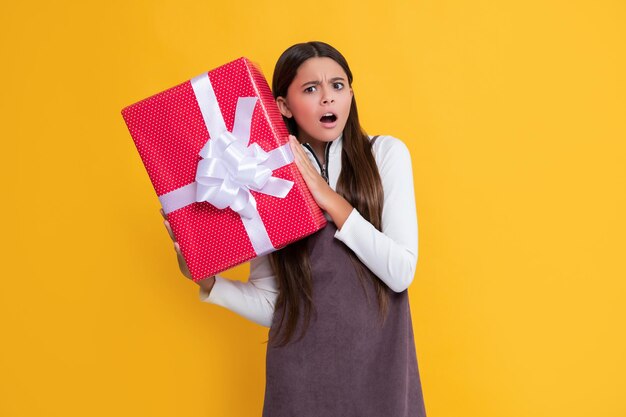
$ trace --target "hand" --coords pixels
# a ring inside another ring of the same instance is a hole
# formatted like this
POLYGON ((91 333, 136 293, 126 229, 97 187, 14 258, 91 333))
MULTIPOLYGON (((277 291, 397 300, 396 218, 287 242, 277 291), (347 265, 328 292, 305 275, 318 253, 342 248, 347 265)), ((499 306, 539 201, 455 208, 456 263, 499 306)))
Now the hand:
POLYGON ((322 176, 317 171, 314 167, 304 151, 301 145, 295 136, 289 134, 289 140, 296 164, 308 187, 313 197, 320 208, 327 211, 327 207, 329 202, 336 193, 326 182, 322 176))
POLYGON ((160 212, 164 219, 164 224, 167 231, 170 237, 174 243, 174 247, 177 255, 179 267, 184 276, 190 279, 192 279, 189 269, 185 260, 181 253, 179 244, 178 244, 165 214, 161 207, 160 212))
MULTIPOLYGON (((193 280, 191 275, 187 264, 180 250, 180 247, 176 240, 166 216, 162 208, 161 207, 160 212, 164 219, 164 225, 167 230, 170 237, 174 243, 174 246, 177 256, 179 267, 184 276, 189 279, 193 280)), ((208 278, 197 281, 196 283, 210 293, 211 290, 215 281, 215 276, 213 276, 208 278)))

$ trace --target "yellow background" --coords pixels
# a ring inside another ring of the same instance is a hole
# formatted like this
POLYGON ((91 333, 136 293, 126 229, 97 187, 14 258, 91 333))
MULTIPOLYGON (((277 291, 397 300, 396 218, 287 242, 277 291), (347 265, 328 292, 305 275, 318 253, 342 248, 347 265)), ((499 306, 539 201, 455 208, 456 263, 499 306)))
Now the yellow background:
MULTIPOLYGON (((419 225, 420 254, 415 279, 409 290, 419 363, 428 417, 626 416, 625 304, 626 116, 625 4, 621 1, 425 1, 346 2, 176 1, 43 2, 4 3, 0 14, 2 95, 2 283, 0 290, 0 416, 259 416, 263 401, 266 329, 219 307, 199 302, 196 285, 180 275, 172 245, 163 226, 158 201, 121 116, 120 108, 244 55, 259 63, 269 80, 279 53, 294 43, 310 40, 328 41, 346 56, 355 75, 354 87, 364 127, 371 134, 391 134, 404 140, 412 152, 419 225)), ((225 272, 228 278, 246 280, 247 265, 225 272)))

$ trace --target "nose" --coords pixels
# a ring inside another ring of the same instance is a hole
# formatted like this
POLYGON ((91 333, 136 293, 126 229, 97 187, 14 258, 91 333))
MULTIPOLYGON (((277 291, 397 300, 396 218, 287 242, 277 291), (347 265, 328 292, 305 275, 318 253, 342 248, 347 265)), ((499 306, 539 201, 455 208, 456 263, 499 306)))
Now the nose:
POLYGON ((324 89, 324 93, 322 97, 322 102, 323 104, 327 104, 334 103, 333 92, 326 89, 324 89))

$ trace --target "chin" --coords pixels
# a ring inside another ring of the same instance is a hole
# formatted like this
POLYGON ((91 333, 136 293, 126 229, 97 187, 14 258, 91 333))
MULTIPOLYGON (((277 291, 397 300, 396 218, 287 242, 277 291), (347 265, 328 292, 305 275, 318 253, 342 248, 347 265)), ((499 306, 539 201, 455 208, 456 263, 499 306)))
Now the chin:
POLYGON ((332 129, 325 129, 323 130, 321 138, 325 141, 332 141, 336 139, 342 134, 344 127, 342 126, 341 128, 337 127, 332 129))
POLYGON ((319 141, 326 142, 334 141, 336 139, 341 135, 343 129, 322 129, 313 132, 313 134, 307 134, 308 136, 313 138, 319 141))
POLYGON ((326 142, 333 141, 338 138, 341 134, 341 130, 339 130, 335 133, 334 131, 328 131, 324 132, 324 134, 320 139, 326 142))

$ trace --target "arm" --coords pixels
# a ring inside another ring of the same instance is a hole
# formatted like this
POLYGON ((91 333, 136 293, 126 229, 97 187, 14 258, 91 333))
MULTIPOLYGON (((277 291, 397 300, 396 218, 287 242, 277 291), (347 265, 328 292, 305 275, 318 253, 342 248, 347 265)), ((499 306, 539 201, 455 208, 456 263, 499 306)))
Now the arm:
POLYGON ((276 278, 272 270, 267 254, 250 260, 250 274, 247 282, 223 278, 219 275, 215 275, 215 283, 210 292, 200 286, 199 297, 201 301, 222 306, 256 323, 266 327, 271 327, 275 303, 278 293, 276 278))
MULTIPOLYGON (((250 266, 250 273, 248 282, 235 281, 229 280, 217 275, 196 282, 199 286, 199 297, 201 301, 220 305, 242 316, 263 326, 271 327, 275 303, 278 293, 275 277, 272 270, 268 255, 251 259, 250 266)), ((164 219, 164 224, 172 241, 177 255, 180 270, 187 279, 192 279, 188 266, 180 250, 163 209, 159 210, 164 219)))
POLYGON ((342 226, 333 236, 345 243, 368 268, 394 291, 399 293, 407 289, 413 280, 418 256, 418 234, 416 208, 413 183, 413 176, 410 152, 404 143, 396 138, 388 136, 379 138, 380 142, 376 155, 384 192, 384 200, 382 216, 382 232, 379 231, 354 208, 342 226))

